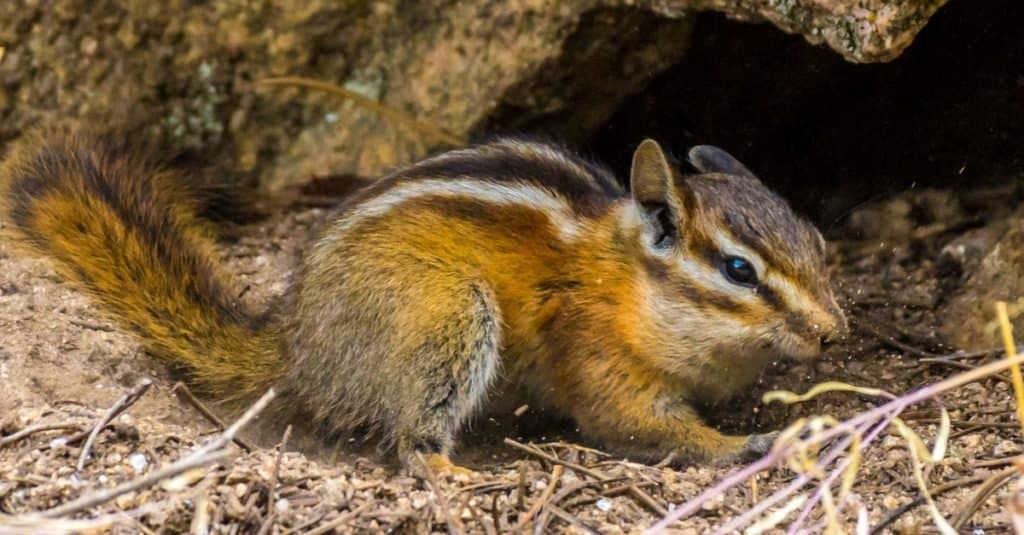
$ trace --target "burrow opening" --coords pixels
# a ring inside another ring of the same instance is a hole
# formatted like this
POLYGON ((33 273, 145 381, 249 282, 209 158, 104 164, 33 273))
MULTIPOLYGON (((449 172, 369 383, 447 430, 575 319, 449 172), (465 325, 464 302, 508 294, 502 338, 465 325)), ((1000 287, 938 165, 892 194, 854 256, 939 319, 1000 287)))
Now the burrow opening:
MULTIPOLYGON (((734 22, 714 12, 699 15, 683 59, 652 78, 642 91, 623 100, 614 113, 588 135, 580 136, 575 122, 557 119, 573 115, 563 111, 556 117, 542 115, 526 123, 511 121, 500 111, 488 125, 488 131, 506 129, 577 141, 583 150, 612 166, 622 178, 627 174, 631 150, 645 137, 656 138, 678 156, 697 143, 717 144, 737 156, 801 211, 827 229, 857 205, 912 188, 988 186, 1019 174, 1024 162, 1024 42, 1018 32, 1024 5, 1016 0, 995 0, 983 3, 955 0, 941 8, 902 56, 887 64, 851 65, 826 47, 809 45, 801 36, 784 34, 771 25, 734 22)), ((595 85, 616 83, 615 79, 593 79, 595 85)), ((587 106, 587 99, 580 99, 577 106, 587 106)))

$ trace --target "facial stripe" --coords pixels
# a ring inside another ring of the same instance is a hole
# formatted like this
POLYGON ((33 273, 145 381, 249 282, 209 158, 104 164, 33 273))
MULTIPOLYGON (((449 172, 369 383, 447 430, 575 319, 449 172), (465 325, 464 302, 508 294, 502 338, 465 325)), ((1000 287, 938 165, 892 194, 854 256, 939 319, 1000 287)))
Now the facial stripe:
POLYGON ((828 315, 815 298, 804 290, 802 284, 792 278, 788 272, 780 270, 774 265, 768 266, 764 260, 764 256, 733 239, 733 235, 717 228, 713 238, 718 244, 718 251, 727 256, 733 255, 743 257, 752 263, 757 271, 760 280, 758 293, 764 301, 777 310, 803 311, 812 310, 817 311, 824 315, 828 315))
POLYGON ((726 293, 702 286, 701 281, 692 276, 693 274, 670 268, 657 259, 648 257, 642 265, 649 279, 654 281, 661 292, 667 296, 679 296, 681 302, 694 303, 698 305, 704 305, 727 314, 739 315, 748 309, 749 303, 745 303, 726 293))
POLYGON ((779 295, 773 287, 767 284, 763 284, 756 287, 756 292, 765 303, 775 311, 781 312, 786 310, 786 303, 783 302, 779 295))
MULTIPOLYGON (((739 287, 726 280, 717 265, 721 255, 717 251, 717 246, 696 231, 684 237, 688 243, 678 245, 688 249, 687 253, 679 254, 677 249, 658 250, 648 240, 644 240, 644 268, 650 277, 660 281, 660 286, 692 302, 705 304, 723 312, 738 314, 757 304, 758 298, 753 289, 739 287)), ((635 210, 626 215, 635 215, 635 210)))
POLYGON ((735 228, 735 225, 727 225, 722 232, 731 236, 734 242, 741 243, 750 250, 754 251, 763 258, 772 258, 776 260, 771 267, 776 271, 780 272, 791 278, 800 279, 801 283, 806 284, 810 282, 805 271, 800 269, 799 264, 803 262, 813 261, 815 255, 823 259, 825 255, 825 240, 816 229, 800 229, 801 232, 806 232, 811 241, 806 244, 810 247, 814 247, 817 251, 811 252, 809 257, 804 257, 800 260, 796 260, 795 257, 780 256, 774 245, 749 232, 744 232, 735 228))
POLYGON ((810 294, 792 279, 778 272, 768 272, 766 279, 767 285, 775 290, 779 298, 789 310, 798 310, 815 312, 825 316, 830 315, 822 306, 814 296, 810 294))
POLYGON ((706 304, 718 310, 730 313, 741 313, 757 303, 757 297, 752 289, 741 288, 728 282, 721 274, 718 269, 704 259, 685 255, 670 254, 665 255, 648 252, 645 256, 644 268, 650 277, 659 281, 661 286, 691 302, 706 304), (736 291, 744 290, 748 295, 736 291))
POLYGON ((725 257, 736 256, 741 257, 749 261, 753 266, 758 274, 759 278, 768 271, 764 258, 770 258, 770 255, 766 255, 734 239, 732 235, 719 229, 714 229, 711 239, 717 246, 718 251, 725 257))
MULTIPOLYGON (((765 263, 759 255, 735 241, 727 233, 713 232, 714 238, 709 238, 698 232, 692 232, 687 243, 688 254, 683 258, 675 261, 680 267, 672 274, 677 277, 685 277, 702 286, 705 301, 709 295, 729 295, 737 302, 752 304, 755 300, 759 300, 772 309, 779 312, 790 310, 804 310, 818 306, 812 297, 797 288, 793 281, 765 266, 765 263), (746 289, 729 282, 721 272, 720 262, 729 256, 740 256, 751 262, 757 270, 760 282, 756 289, 746 289)), ((732 305, 726 305, 732 308, 737 308, 732 305)))

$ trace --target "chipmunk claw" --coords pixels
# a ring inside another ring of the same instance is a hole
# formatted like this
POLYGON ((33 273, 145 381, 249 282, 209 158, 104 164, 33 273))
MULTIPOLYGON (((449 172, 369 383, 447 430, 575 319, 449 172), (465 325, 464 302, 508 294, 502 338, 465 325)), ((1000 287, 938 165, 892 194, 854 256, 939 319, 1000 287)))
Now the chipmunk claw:
POLYGON ((742 455, 747 458, 756 458, 767 454, 772 448, 780 434, 779 430, 762 434, 753 434, 749 436, 743 450, 742 455))
POLYGON ((431 476, 439 478, 443 478, 461 482, 468 481, 478 474, 476 471, 453 463, 447 455, 439 454, 429 454, 427 455, 419 455, 416 463, 413 464, 412 473, 418 477, 429 480, 431 476))

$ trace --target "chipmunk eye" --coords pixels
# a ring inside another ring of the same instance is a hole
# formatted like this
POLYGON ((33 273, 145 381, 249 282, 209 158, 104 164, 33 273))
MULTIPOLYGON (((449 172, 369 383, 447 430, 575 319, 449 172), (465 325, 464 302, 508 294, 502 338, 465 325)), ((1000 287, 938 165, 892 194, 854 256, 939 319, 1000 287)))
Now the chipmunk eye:
POLYGON ((731 282, 738 285, 749 287, 757 286, 758 278, 756 270, 752 264, 746 259, 739 257, 732 256, 727 258, 723 261, 721 269, 726 278, 731 282))

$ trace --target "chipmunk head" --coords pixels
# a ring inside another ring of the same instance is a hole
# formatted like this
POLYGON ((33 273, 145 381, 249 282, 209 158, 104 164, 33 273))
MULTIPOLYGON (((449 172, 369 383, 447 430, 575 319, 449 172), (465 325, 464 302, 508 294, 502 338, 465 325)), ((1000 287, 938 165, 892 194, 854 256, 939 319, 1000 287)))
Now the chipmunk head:
POLYGON ((632 196, 641 220, 639 234, 654 306, 659 342, 688 345, 690 350, 704 350, 709 354, 771 354, 796 357, 813 357, 820 353, 822 343, 839 337, 846 329, 846 321, 830 289, 825 261, 825 241, 812 224, 794 213, 784 200, 764 186, 745 166, 719 148, 698 145, 689 152, 689 159, 700 174, 682 177, 673 170, 657 142, 645 140, 634 153, 631 175, 632 196))

